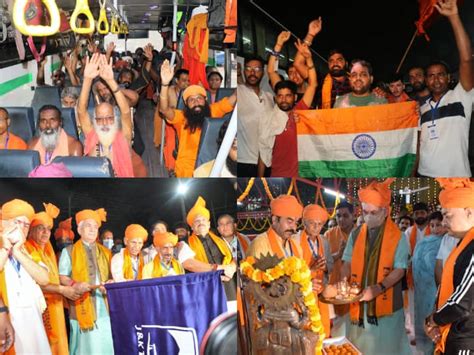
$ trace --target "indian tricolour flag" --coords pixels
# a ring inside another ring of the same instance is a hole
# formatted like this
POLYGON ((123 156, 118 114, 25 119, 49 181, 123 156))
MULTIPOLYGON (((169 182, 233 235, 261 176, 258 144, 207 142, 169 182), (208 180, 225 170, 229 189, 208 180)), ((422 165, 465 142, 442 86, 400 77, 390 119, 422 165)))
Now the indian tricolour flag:
POLYGON ((302 110, 297 112, 300 119, 297 125, 299 177, 399 177, 410 176, 416 159, 418 120, 418 110, 415 102, 405 102, 405 103, 324 110, 302 110))

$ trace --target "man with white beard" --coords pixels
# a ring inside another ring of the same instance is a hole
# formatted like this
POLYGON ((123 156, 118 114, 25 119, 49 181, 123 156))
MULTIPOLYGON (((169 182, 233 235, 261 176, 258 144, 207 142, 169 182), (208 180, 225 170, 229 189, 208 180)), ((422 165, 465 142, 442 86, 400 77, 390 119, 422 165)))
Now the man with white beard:
POLYGON ((40 155, 41 164, 49 164, 57 156, 83 156, 83 148, 81 143, 74 138, 68 135, 62 127, 62 121, 61 112, 55 105, 44 105, 39 109, 39 114, 37 135, 30 140, 28 144, 28 149, 38 151, 40 155))
POLYGON ((94 53, 91 58, 87 58, 84 73, 84 81, 79 100, 77 111, 78 115, 85 137, 85 142, 84 155, 100 157, 105 157, 110 158, 116 177, 134 177, 132 161, 131 141, 132 137, 132 124, 130 107, 120 88, 114 78, 112 66, 112 60, 108 64, 105 56, 98 53, 94 53), (115 98, 119 112, 109 102, 102 102, 95 107, 92 123, 87 110, 89 95, 93 81, 98 75, 105 82, 111 90, 115 98))

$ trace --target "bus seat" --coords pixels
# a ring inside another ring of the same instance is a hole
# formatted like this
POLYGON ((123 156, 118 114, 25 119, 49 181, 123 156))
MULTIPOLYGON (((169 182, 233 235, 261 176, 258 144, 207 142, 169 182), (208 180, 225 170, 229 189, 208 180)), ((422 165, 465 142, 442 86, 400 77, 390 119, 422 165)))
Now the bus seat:
POLYGON ((79 139, 76 121, 74 108, 61 108, 63 124, 63 127, 67 134, 71 136, 76 139, 79 139))
POLYGON ((60 92, 58 87, 52 86, 37 86, 35 90, 34 96, 31 105, 32 109, 33 107, 35 121, 35 126, 37 125, 38 117, 38 113, 40 108, 45 105, 53 105, 60 109, 61 105, 60 92))
POLYGON ((231 112, 222 118, 205 118, 205 120, 202 129, 197 157, 195 167, 198 167, 203 164, 216 158, 218 152, 218 148, 217 140, 220 128, 225 122, 230 120, 231 116, 231 112))
POLYGON ((232 95, 235 90, 235 88, 219 88, 216 94, 216 101, 218 101, 224 98, 224 97, 228 97, 232 95))
POLYGON ((111 163, 109 159, 104 157, 86 157, 64 156, 58 156, 53 159, 53 163, 64 163, 71 172, 74 178, 103 178, 114 177, 114 175, 111 163))
POLYGON ((10 150, 0 149, 0 177, 28 177, 28 174, 38 166, 40 165, 40 156, 38 151, 30 150, 10 150))
POLYGON ((27 143, 31 140, 33 136, 35 131, 35 127, 33 109, 30 107, 4 107, 8 110, 11 121, 10 127, 10 131, 21 138, 27 143))

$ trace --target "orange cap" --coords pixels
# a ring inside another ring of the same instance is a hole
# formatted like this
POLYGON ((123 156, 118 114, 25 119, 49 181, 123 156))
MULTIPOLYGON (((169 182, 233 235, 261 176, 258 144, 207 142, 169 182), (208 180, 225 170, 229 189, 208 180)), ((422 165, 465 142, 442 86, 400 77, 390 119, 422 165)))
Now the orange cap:
POLYGON ((206 201, 200 196, 199 196, 194 205, 188 213, 187 216, 187 222, 191 227, 196 217, 199 215, 203 216, 208 219, 210 218, 210 212, 206 207, 205 209, 206 203, 206 201))
POLYGON ((207 98, 207 94, 205 89, 201 86, 197 85, 190 85, 184 90, 183 95, 183 99, 185 103, 190 96, 199 95, 204 96, 202 97, 207 98))
POLYGON ((174 234, 170 232, 166 232, 162 233, 156 233, 154 234, 153 245, 156 247, 162 247, 166 244, 167 244, 171 243, 174 247, 176 245, 178 241, 178 237, 174 234))
POLYGON ((70 240, 74 240, 74 233, 72 230, 72 217, 69 217, 69 218, 63 221, 59 222, 58 228, 55 231, 54 235, 55 239, 66 238, 70 240))
POLYGON ((15 199, 3 204, 1 209, 2 219, 6 220, 13 219, 17 217, 24 216, 28 218, 31 221, 35 213, 34 208, 30 204, 25 201, 19 199, 15 199))
POLYGON ((59 214, 60 210, 54 205, 50 203, 46 204, 47 203, 43 203, 43 205, 45 209, 46 210, 35 214, 31 222, 31 227, 34 227, 38 225, 43 225, 47 226, 50 228, 54 227, 53 226, 53 219, 57 218, 59 214))
POLYGON ((359 200, 362 202, 371 204, 378 207, 389 207, 391 200, 391 191, 389 185, 396 179, 390 178, 380 183, 374 180, 365 188, 360 188, 358 192, 359 200))
POLYGON ((303 211, 303 219, 308 219, 321 221, 323 225, 324 224, 326 223, 329 217, 329 215, 326 210, 322 207, 318 205, 314 204, 310 204, 305 207, 303 211))
POLYGON ((283 217, 290 217, 301 218, 303 210, 303 207, 299 203, 295 197, 290 195, 281 195, 271 201, 270 206, 272 215, 283 217))
POLYGON ((101 226, 102 222, 105 222, 107 213, 106 213, 105 209, 101 208, 96 210, 86 209, 81 211, 77 213, 76 214, 75 219, 76 217, 76 223, 78 226, 80 222, 87 219, 91 219, 95 220, 98 224, 99 228, 101 226))
POLYGON ((143 240, 144 243, 146 241, 148 237, 148 233, 146 229, 140 225, 138 224, 130 224, 132 225, 128 225, 125 231, 125 239, 129 240, 132 239, 139 238, 143 240))
POLYGON ((439 199, 440 203, 443 208, 474 208, 474 183, 467 178, 437 178, 436 180, 438 181, 443 189, 439 195, 439 199))

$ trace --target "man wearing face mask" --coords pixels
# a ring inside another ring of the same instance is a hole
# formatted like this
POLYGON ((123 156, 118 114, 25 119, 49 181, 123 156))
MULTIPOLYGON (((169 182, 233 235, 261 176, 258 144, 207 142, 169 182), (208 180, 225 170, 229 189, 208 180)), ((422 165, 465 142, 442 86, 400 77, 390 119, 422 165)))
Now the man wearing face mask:
POLYGON ((114 245, 114 237, 113 232, 107 229, 100 234, 100 235, 99 239, 103 246, 104 245, 107 249, 111 250, 114 245))
POLYGON ((71 217, 63 221, 59 222, 58 228, 56 229, 54 233, 56 248, 57 252, 56 257, 58 261, 60 256, 62 249, 72 244, 74 240, 74 233, 72 230, 72 217, 71 217))
POLYGON ((280 258, 284 258, 294 256, 302 258, 303 254, 300 245, 292 238, 296 234, 297 224, 302 215, 303 208, 294 196, 286 195, 281 195, 271 201, 270 205, 271 213, 271 227, 265 232, 257 236, 251 243, 247 251, 247 256, 251 256, 259 258, 268 254, 272 255, 276 255, 280 258))
POLYGON ((361 301, 350 304, 350 318, 351 322, 348 337, 358 348, 364 354, 388 354, 392 355, 411 354, 405 328, 403 305, 402 287, 401 282, 408 264, 408 244, 402 233, 391 219, 390 214, 391 191, 388 186, 395 179, 388 179, 381 183, 373 181, 365 188, 359 189, 358 195, 361 202, 365 223, 353 230, 350 235, 342 258, 343 264, 342 276, 358 283, 363 291, 361 301))
POLYGON ((42 314, 46 307, 46 303, 42 292, 39 286, 46 286, 49 282, 48 272, 40 260, 29 253, 24 245, 35 211, 31 205, 22 200, 15 199, 6 203, 1 207, 0 260, 0 294, 7 309, 2 309, 2 312, 9 311, 10 320, 15 331, 14 348, 12 353, 25 354, 51 354, 51 350, 43 323, 42 314))

